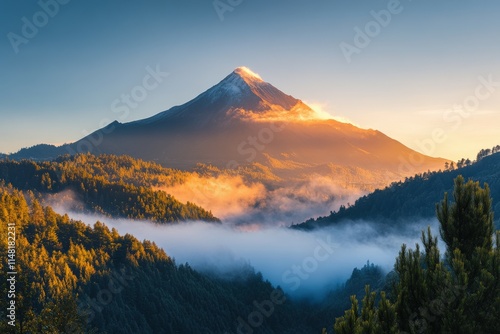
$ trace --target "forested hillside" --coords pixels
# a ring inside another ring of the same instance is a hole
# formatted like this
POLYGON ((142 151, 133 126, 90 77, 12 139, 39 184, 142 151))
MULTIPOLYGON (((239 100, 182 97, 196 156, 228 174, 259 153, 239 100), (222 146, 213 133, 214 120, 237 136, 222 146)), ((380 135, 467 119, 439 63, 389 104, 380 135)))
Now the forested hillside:
POLYGON ((219 221, 212 213, 190 202, 184 204, 164 192, 151 189, 151 184, 174 184, 181 181, 187 173, 161 167, 156 164, 134 159, 124 156, 120 157, 107 155, 97 157, 89 154, 83 154, 74 156, 63 156, 51 162, 0 160, 0 180, 22 190, 31 190, 38 193, 51 194, 61 193, 65 190, 72 190, 84 204, 86 210, 118 217, 138 219, 146 219, 161 223, 167 223, 191 220, 202 220, 212 222, 219 221))
MULTIPOLYGON (((248 316, 256 310, 255 303, 264 305, 270 314, 259 327, 262 333, 314 333, 306 324, 306 320, 278 287, 274 288, 259 275, 249 271, 238 280, 224 280, 201 275, 186 265, 178 265, 153 243, 147 241, 141 242, 129 234, 122 236, 98 222, 92 227, 57 214, 49 207, 42 207, 32 196, 26 201, 22 193, 10 187, 1 186, 0 191, 0 221, 1 235, 7 235, 7 225, 16 225, 16 314, 18 326, 15 333, 84 333, 93 331, 97 333, 234 333, 239 325, 239 316, 248 324, 248 316), (276 301, 271 312, 268 300, 276 301)), ((7 296, 6 264, 3 260, 0 264, 1 279, 0 288, 2 296, 7 296)), ((3 320, 0 325, 0 333, 10 333, 11 327, 3 320)), ((1 238, 1 254, 7 254, 7 238, 1 238)), ((4 320, 7 306, 2 302, 0 314, 4 320)))
MULTIPOLYGON (((347 220, 358 220, 362 219, 390 224, 403 223, 412 218, 430 218, 435 216, 435 205, 441 198, 444 192, 451 193, 453 181, 458 175, 462 175, 466 179, 489 183, 493 200, 493 207, 496 212, 500 212, 500 152, 487 156, 482 156, 476 163, 456 169, 451 169, 440 172, 429 172, 411 177, 403 182, 394 183, 383 190, 378 190, 357 200, 352 206, 340 208, 339 212, 333 212, 328 216, 309 220, 295 227, 306 229, 321 227, 347 220)), ((495 217, 498 226, 500 215, 495 217)))
MULTIPOLYGON (((49 207, 42 206, 30 191, 24 193, 10 186, 0 185, 0 235, 7 235, 10 226, 15 226, 16 245, 15 250, 16 291, 15 295, 17 327, 13 330, 5 321, 0 323, 0 333, 222 333, 236 333, 250 329, 263 333, 291 333, 301 334, 316 333, 318 325, 327 325, 347 307, 348 301, 343 297, 359 293, 366 283, 377 287, 385 281, 379 268, 371 265, 353 271, 351 279, 343 286, 327 295, 320 304, 303 301, 294 301, 284 294, 280 288, 272 286, 250 267, 233 274, 231 278, 224 279, 199 273, 186 264, 178 264, 152 242, 141 242, 131 235, 123 235, 99 222, 92 227, 56 213, 49 207), (256 312, 262 312, 262 321, 256 312)), ((8 271, 6 260, 0 263, 0 293, 5 297, 9 288, 6 275, 8 271)), ((0 253, 6 256, 8 247, 7 238, 1 238, 0 253)), ((7 305, 2 301, 0 316, 5 319, 7 305)))
MULTIPOLYGON (((368 285, 361 306, 356 296, 351 296, 351 308, 346 310, 344 316, 337 318, 334 327, 334 333, 339 334, 366 333, 380 334, 413 333, 475 333, 498 333, 498 315, 500 311, 500 231, 494 229, 490 192, 486 184, 483 189, 478 182, 466 181, 460 176, 455 179, 455 185, 452 195, 445 194, 444 198, 437 207, 437 215, 440 225, 440 235, 447 250, 442 254, 438 246, 438 238, 432 235, 430 227, 422 233, 421 241, 423 245, 422 250, 418 244, 411 250, 404 243, 394 265, 396 279, 393 284, 391 297, 387 299, 384 292, 380 293, 380 300, 376 303, 377 291, 372 291, 368 285)), ((324 328, 323 333, 329 332, 324 328)))

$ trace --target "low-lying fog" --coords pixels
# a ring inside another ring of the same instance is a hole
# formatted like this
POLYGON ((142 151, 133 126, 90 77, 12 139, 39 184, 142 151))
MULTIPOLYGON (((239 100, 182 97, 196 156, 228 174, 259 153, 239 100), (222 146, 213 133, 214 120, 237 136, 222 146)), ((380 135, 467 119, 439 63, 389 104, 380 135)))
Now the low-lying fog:
MULTIPOLYGON (((336 287, 347 280, 355 267, 361 268, 368 261, 380 266, 388 272, 392 269, 402 243, 407 243, 412 249, 419 240, 421 230, 430 225, 437 236, 437 222, 433 220, 420 221, 411 223, 403 230, 381 233, 376 224, 365 222, 347 222, 337 226, 311 232, 307 232, 275 227, 262 227, 250 229, 243 229, 234 225, 214 224, 196 222, 173 225, 156 225, 152 223, 77 213, 69 213, 70 217, 92 225, 98 220, 105 223, 110 228, 114 227, 122 234, 129 233, 141 240, 147 239, 153 241, 175 259, 178 264, 188 263, 197 270, 215 272, 227 277, 232 276, 235 271, 249 265, 253 267, 275 286, 279 285, 288 293, 296 297, 310 297, 319 298, 328 290, 336 287)), ((56 212, 65 213, 65 209, 56 207, 56 212)))
POLYGON ((338 210, 341 205, 352 203, 365 193, 356 189, 347 189, 337 184, 338 181, 326 176, 316 175, 311 175, 301 181, 297 180, 289 184, 282 184, 277 187, 266 187, 263 183, 255 181, 247 182, 240 176, 219 175, 215 177, 192 175, 181 184, 169 187, 154 187, 158 190, 162 190, 183 202, 191 202, 211 211, 217 217, 227 223, 241 225, 248 224, 252 225, 257 221, 259 225, 278 226, 287 226, 293 223, 300 223, 312 217, 328 215, 331 210, 338 210))

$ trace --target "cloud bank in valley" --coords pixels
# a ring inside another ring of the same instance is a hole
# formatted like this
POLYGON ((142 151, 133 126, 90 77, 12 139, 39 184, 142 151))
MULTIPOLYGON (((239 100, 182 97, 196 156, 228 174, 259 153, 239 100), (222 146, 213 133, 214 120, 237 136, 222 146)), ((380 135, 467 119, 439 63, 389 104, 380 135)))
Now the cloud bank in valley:
POLYGON ((168 187, 157 187, 156 190, 162 190, 178 199, 182 202, 191 202, 210 210, 218 217, 225 220, 230 220, 234 217, 240 216, 250 208, 254 206, 260 201, 264 200, 266 192, 265 187, 259 183, 246 184, 241 176, 236 176, 220 175, 216 177, 204 177, 194 174, 189 176, 185 182, 168 187))
POLYGON ((72 213, 70 217, 92 224, 99 220, 111 228, 115 228, 122 234, 129 233, 141 240, 145 239, 153 241, 167 252, 179 264, 188 263, 198 271, 216 273, 225 277, 232 277, 235 272, 251 265, 275 286, 280 286, 292 296, 320 298, 329 290, 345 282, 355 267, 361 268, 367 261, 379 265, 386 271, 392 270, 394 262, 403 242, 412 247, 419 241, 421 229, 431 224, 435 233, 437 224, 434 220, 416 222, 408 226, 403 232, 380 233, 375 225, 365 222, 349 222, 333 227, 312 232, 307 232, 275 227, 262 228, 251 231, 233 226, 197 222, 172 225, 156 225, 152 223, 72 213))
POLYGON ((328 214, 332 210, 337 210, 342 205, 353 202, 363 194, 360 190, 345 189, 335 183, 331 178, 318 175, 313 175, 304 180, 298 181, 291 185, 284 185, 275 188, 267 187, 259 182, 245 182, 241 176, 220 175, 215 177, 192 175, 181 184, 168 187, 158 187, 154 189, 162 190, 183 202, 189 201, 211 211, 214 215, 223 220, 225 224, 245 225, 288 226, 294 223, 300 223, 310 218, 328 214))

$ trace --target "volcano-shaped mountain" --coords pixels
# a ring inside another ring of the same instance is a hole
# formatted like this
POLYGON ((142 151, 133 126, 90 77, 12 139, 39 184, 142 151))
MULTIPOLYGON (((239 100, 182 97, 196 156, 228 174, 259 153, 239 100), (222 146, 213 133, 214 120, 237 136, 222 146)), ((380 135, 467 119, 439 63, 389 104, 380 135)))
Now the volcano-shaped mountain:
MULTIPOLYGON (((340 183, 348 184, 380 185, 423 171, 440 169, 446 160, 426 156, 414 151, 378 131, 361 129, 350 124, 318 118, 315 111, 301 101, 280 91, 247 68, 240 66, 219 83, 185 104, 177 106, 146 119, 123 124, 116 121, 76 142, 46 151, 51 155, 88 152, 95 153, 126 154, 134 157, 158 162, 166 166, 183 169, 191 169, 199 163, 210 164, 220 168, 232 168, 252 164, 269 171, 279 178, 292 179, 311 174, 334 175, 340 183)), ((35 148, 22 150, 10 157, 50 158, 35 148)))

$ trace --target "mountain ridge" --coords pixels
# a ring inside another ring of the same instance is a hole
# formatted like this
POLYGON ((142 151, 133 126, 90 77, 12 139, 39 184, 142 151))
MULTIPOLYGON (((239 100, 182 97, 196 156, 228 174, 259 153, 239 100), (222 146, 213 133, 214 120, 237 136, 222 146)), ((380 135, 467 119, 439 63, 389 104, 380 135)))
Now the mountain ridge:
MULTIPOLYGON (((301 101, 281 91, 247 68, 240 66, 218 83, 185 104, 173 107, 148 118, 127 123, 114 122, 73 143, 57 147, 39 146, 21 151, 9 157, 14 158, 54 159, 57 155, 82 153, 128 155, 141 159, 156 162, 168 167, 186 170, 193 169, 199 163, 210 164, 220 168, 236 168, 255 163, 270 167, 278 178, 303 179, 316 170, 326 170, 332 164, 347 171, 341 183, 363 183, 365 179, 372 179, 376 175, 384 185, 419 172, 441 168, 447 159, 429 157, 414 151, 377 130, 365 129, 331 119, 320 119, 314 110, 301 101), (421 161, 421 165, 412 165, 410 170, 402 171, 401 161, 413 161, 409 159, 421 161), (293 169, 288 168, 286 174, 273 166, 286 164, 297 168, 293 169)), ((329 173, 330 178, 335 178, 335 174, 329 173)))
MULTIPOLYGON (((312 218, 301 224, 296 224, 292 227, 306 230, 324 227, 348 221, 365 220, 395 226, 422 219, 432 219, 435 215, 435 204, 441 201, 444 193, 452 194, 452 187, 453 181, 458 175, 462 175, 466 180, 470 179, 482 183, 488 183, 490 188, 494 211, 500 212, 500 152, 485 157, 469 166, 446 171, 425 173, 408 178, 403 182, 396 182, 382 190, 378 190, 357 200, 352 206, 339 208, 340 210, 324 217, 312 218)), ((496 214, 495 219, 498 228, 500 225, 500 217, 496 214)))

